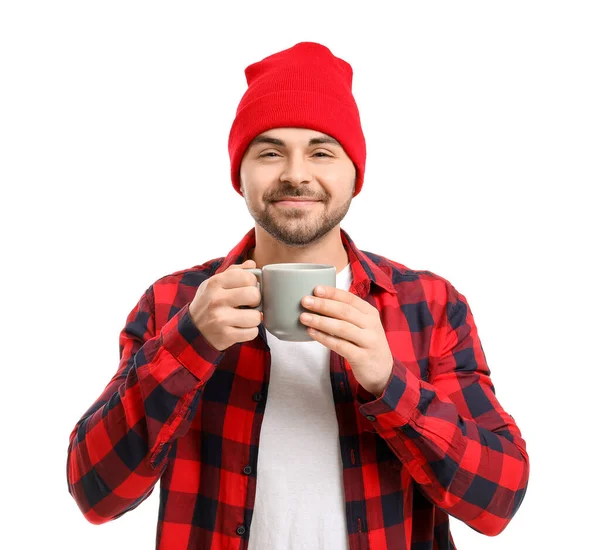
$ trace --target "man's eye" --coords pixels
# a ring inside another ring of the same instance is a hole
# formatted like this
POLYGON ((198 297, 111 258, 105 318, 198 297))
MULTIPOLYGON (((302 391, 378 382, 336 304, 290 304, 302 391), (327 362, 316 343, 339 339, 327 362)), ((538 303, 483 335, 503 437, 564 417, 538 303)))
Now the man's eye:
MULTIPOLYGON (((268 157, 272 155, 277 156, 278 156, 278 154, 274 152, 268 152, 260 155, 258 156, 261 157, 268 157)), ((323 157, 331 157, 331 155, 321 152, 318 152, 314 153, 315 156, 320 155, 323 157)), ((274 157, 269 157, 272 158, 274 157)))

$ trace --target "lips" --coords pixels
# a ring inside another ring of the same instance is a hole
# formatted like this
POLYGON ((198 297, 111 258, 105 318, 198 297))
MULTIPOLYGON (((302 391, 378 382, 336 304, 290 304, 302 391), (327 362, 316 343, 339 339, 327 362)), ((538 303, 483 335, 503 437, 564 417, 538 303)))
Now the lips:
POLYGON ((299 198, 283 198, 285 199, 280 199, 274 202, 319 202, 319 201, 315 199, 311 199, 305 198, 307 199, 299 198))
POLYGON ((286 206, 298 207, 300 208, 304 207, 308 207, 319 203, 321 201, 311 200, 281 200, 279 201, 275 201, 275 205, 286 206))

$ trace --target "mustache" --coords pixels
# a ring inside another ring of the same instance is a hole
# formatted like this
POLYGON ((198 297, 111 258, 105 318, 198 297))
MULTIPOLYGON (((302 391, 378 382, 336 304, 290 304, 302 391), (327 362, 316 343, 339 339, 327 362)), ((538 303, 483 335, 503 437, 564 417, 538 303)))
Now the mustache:
POLYGON ((317 196, 299 192, 289 191, 291 192, 284 192, 280 193, 276 196, 271 198, 270 201, 273 202, 278 201, 284 198, 284 197, 288 198, 304 198, 317 201, 321 201, 325 199, 317 196))

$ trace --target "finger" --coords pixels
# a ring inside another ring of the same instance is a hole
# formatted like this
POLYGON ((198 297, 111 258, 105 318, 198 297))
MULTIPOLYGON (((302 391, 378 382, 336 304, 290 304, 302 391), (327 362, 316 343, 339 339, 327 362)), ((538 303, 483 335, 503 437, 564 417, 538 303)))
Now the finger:
POLYGON ((249 260, 241 264, 236 264, 232 265, 223 272, 221 284, 222 288, 227 289, 237 288, 247 286, 258 286, 258 277, 253 273, 244 269, 245 268, 252 268, 256 266, 255 261, 249 260))
POLYGON ((305 299, 302 300, 302 305, 308 310, 317 314, 345 321, 363 329, 367 328, 371 323, 371 318, 366 314, 362 312, 349 303, 340 302, 333 300, 313 297, 314 304, 310 305, 306 303, 305 299))
POLYGON ((313 294, 319 298, 327 299, 342 303, 348 304, 364 314, 372 314, 375 308, 358 296, 347 291, 335 287, 324 285, 318 285, 314 290, 313 294), (324 293, 318 293, 317 289, 322 289, 324 293))
POLYGON ((249 260, 245 260, 242 264, 231 264, 225 271, 232 269, 246 267, 255 267, 256 263, 251 259, 247 259, 249 260))
POLYGON ((260 305, 262 298, 260 291, 257 287, 252 288, 252 286, 243 286, 236 288, 224 289, 221 295, 225 304, 235 308, 246 309, 255 309, 260 305))
POLYGON ((249 328, 256 327, 262 320, 262 316, 256 314, 261 314, 252 308, 237 308, 242 311, 229 310, 223 321, 225 325, 237 328, 249 328))
POLYGON ((316 329, 320 332, 325 333, 337 338, 344 340, 353 344, 359 348, 368 349, 370 342, 369 331, 358 327, 354 324, 342 320, 311 314, 310 320, 306 320, 306 314, 303 313, 300 317, 301 322, 308 327, 316 329))
POLYGON ((360 350, 356 345, 351 342, 325 332, 309 327, 308 332, 313 339, 321 343, 328 348, 346 359, 354 357, 360 350))

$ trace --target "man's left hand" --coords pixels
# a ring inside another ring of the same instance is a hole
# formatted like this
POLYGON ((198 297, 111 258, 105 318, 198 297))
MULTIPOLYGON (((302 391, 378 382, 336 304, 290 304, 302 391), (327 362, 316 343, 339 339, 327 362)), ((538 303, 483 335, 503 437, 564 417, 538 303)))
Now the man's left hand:
POLYGON ((379 311, 367 302, 355 295, 342 289, 320 285, 315 290, 315 296, 302 298, 302 305, 312 313, 301 313, 300 321, 307 326, 311 337, 345 358, 351 366, 355 378, 363 388, 377 397, 383 393, 392 372, 393 358, 380 318, 379 311), (313 306, 306 302, 311 297, 314 301, 313 306), (305 317, 309 315, 313 316, 310 320, 305 317), (324 291, 319 294, 319 288, 324 291))

